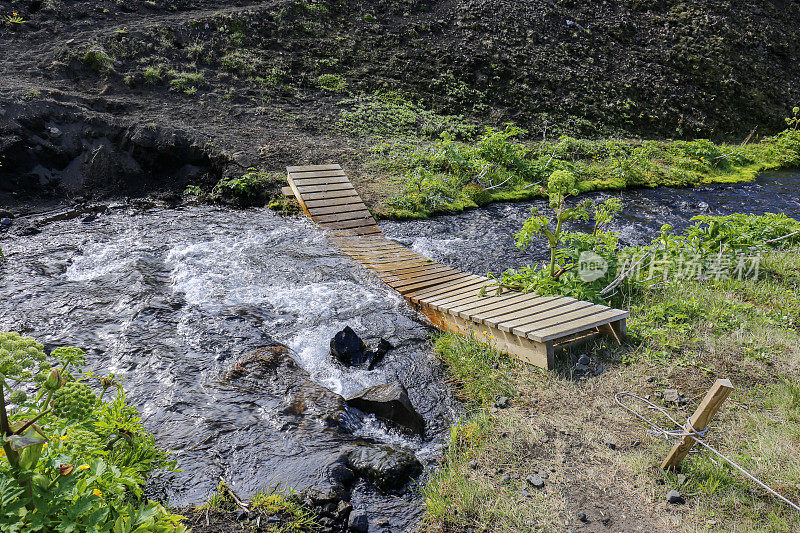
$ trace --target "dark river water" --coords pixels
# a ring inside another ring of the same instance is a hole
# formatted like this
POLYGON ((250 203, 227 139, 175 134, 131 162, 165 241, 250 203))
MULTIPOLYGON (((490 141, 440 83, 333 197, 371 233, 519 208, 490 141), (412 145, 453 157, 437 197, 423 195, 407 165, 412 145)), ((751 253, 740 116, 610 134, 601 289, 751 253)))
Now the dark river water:
MULTIPOLYGON (((182 472, 159 476, 158 483, 173 506, 205 502, 222 475, 244 496, 277 483, 300 491, 325 484, 324 471, 339 458, 343 446, 357 438, 414 452, 423 464, 431 466, 440 455, 449 429, 461 411, 428 344, 429 330, 395 292, 329 245, 325 237, 303 218, 281 218, 266 210, 236 210, 208 207, 146 209, 119 205, 92 221, 66 220, 50 223, 37 236, 0 238, 7 259, 0 268, 0 330, 22 331, 50 345, 76 345, 88 351, 90 369, 124 375, 126 390, 160 445, 172 450, 182 472), (357 412, 350 413, 347 432, 332 431, 320 423, 288 424, 277 415, 281 391, 241 389, 223 377, 237 357, 274 342, 283 343, 316 383, 345 396, 368 386, 397 380, 404 384, 415 407, 427 421, 426 439, 410 439, 357 412), (368 341, 386 337, 395 347, 380 367, 372 371, 345 369, 330 362, 329 338, 348 324, 368 341)), ((537 202, 496 204, 454 216, 445 216, 425 221, 380 223, 387 235, 432 258, 478 274, 527 264, 542 255, 544 247, 523 253, 514 247, 513 236, 537 202)), ((745 185, 616 192, 626 207, 614 227, 628 244, 648 241, 665 222, 681 228, 696 214, 783 212, 800 219, 800 174, 775 173, 745 185)), ((387 517, 397 532, 416 522, 421 514, 420 499, 412 492, 386 496, 362 481, 355 486, 351 500, 356 508, 367 508, 373 516, 387 517)), ((613 194, 599 192, 590 196, 601 201, 613 194)))

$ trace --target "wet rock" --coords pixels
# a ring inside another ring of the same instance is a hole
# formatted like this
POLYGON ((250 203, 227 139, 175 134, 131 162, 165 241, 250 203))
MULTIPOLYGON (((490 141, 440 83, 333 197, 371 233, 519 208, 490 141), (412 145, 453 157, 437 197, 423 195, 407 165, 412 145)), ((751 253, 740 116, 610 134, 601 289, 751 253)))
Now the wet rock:
POLYGON ((586 523, 588 522, 588 518, 585 512, 581 511, 579 511, 576 515, 577 519, 581 522, 586 523))
POLYGON ((373 414, 380 419, 416 434, 422 434, 424 430, 424 419, 416 411, 410 401, 406 392, 400 383, 393 382, 388 384, 369 387, 346 399, 347 404, 367 413, 373 414))
POLYGON ((368 533, 369 527, 368 514, 362 510, 354 510, 350 515, 348 519, 348 530, 357 533, 368 533))
POLYGON ((26 219, 18 219, 11 227, 11 233, 17 236, 27 236, 36 235, 42 231, 34 224, 30 221, 26 219))
POLYGON ((543 479, 538 475, 530 475, 526 478, 526 482, 531 486, 535 488, 540 489, 544 487, 545 483, 543 479))
POLYGON ((330 349, 332 356, 344 365, 351 366, 358 363, 354 362, 363 358, 366 347, 362 339, 356 334, 352 328, 347 326, 342 330, 337 332, 330 342, 330 349))
POLYGON ((671 490, 666 494, 666 499, 668 503, 677 505, 686 503, 683 497, 677 490, 671 490))
POLYGON ((353 508, 352 504, 346 501, 340 501, 335 511, 335 515, 338 520, 344 520, 352 512, 353 508))
POLYGON ((355 448, 348 455, 349 463, 357 473, 368 478, 378 487, 383 490, 387 490, 402 487, 411 477, 420 473, 422 469, 421 465, 413 454, 403 451, 396 450, 388 446, 364 445, 355 448))
POLYGON ((11 219, 6 217, 7 218, 4 218, 0 219, 0 227, 7 227, 11 225, 12 224, 12 220, 11 219))
POLYGON ((331 355, 343 365, 351 367, 365 367, 371 370, 378 364, 390 350, 395 347, 385 339, 381 339, 374 349, 368 349, 364 342, 355 332, 351 327, 347 326, 342 330, 337 332, 335 336, 331 339, 330 346, 331 355))
POLYGON ((281 422, 296 425, 317 425, 321 423, 329 427, 338 427, 345 409, 344 399, 339 395, 314 382, 307 371, 298 366, 289 354, 288 348, 281 345, 274 345, 252 352, 235 363, 224 376, 230 386, 247 390, 251 394, 259 394, 265 397, 282 399, 275 414, 281 422))

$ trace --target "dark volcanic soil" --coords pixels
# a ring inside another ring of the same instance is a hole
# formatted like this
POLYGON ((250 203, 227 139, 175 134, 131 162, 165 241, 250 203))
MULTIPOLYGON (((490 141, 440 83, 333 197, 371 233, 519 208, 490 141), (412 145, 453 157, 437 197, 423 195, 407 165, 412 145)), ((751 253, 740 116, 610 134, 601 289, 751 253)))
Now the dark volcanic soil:
POLYGON ((396 90, 438 112, 463 114, 466 120, 493 125, 512 120, 537 135, 562 131, 585 135, 706 136, 743 138, 754 128, 763 135, 779 129, 790 108, 800 102, 799 42, 800 2, 787 0, 686 2, 647 0, 580 2, 569 0, 505 0, 387 1, 315 0, 247 2, 137 0, 111 1, 15 0, 0 3, 0 16, 18 13, 25 23, 0 23, 0 195, 0 203, 14 203, 26 192, 50 184, 75 197, 133 194, 161 189, 180 191, 189 183, 210 184, 226 174, 236 174, 251 166, 278 171, 288 164, 339 160, 358 178, 366 140, 350 137, 336 124, 341 111, 354 106, 348 98, 378 90, 396 90), (322 88, 324 75, 340 76, 347 86, 322 88), (85 55, 89 50, 104 50, 100 60, 85 55))

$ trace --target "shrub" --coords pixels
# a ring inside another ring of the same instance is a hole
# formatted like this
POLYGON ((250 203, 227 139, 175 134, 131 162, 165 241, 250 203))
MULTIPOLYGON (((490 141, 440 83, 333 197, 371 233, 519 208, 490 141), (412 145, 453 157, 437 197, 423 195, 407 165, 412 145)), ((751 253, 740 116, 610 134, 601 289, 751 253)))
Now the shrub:
POLYGON ((317 83, 320 88, 329 92, 340 93, 345 91, 347 86, 347 81, 341 76, 334 74, 322 74, 317 79, 317 83))
POLYGON ((280 185, 283 178, 254 168, 249 168, 247 173, 239 177, 229 177, 221 179, 214 187, 209 197, 213 201, 219 201, 233 203, 243 207, 263 205, 269 200, 273 193, 280 185))
POLYGON ((95 49, 91 49, 85 52, 82 57, 82 63, 87 67, 101 73, 106 74, 113 71, 113 60, 103 48, 96 48, 95 49))
POLYGON ((0 461, 0 527, 3 531, 134 531, 182 532, 181 517, 171 514, 160 505, 143 499, 142 486, 146 475, 158 468, 174 468, 174 464, 155 445, 153 437, 143 429, 135 408, 127 404, 123 388, 111 376, 100 378, 81 370, 86 358, 81 349, 59 348, 46 355, 43 346, 32 338, 13 333, 0 332, 0 432, 3 436, 3 457, 0 461), (100 392, 99 396, 91 389, 92 382, 100 392))

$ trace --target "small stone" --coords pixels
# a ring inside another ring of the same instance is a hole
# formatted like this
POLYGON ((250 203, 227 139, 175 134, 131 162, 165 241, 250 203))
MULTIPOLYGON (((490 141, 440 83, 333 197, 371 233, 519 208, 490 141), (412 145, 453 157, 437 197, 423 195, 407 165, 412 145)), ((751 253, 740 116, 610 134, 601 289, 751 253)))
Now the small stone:
POLYGON ((574 369, 575 373, 579 373, 582 374, 588 372, 588 366, 580 363, 575 365, 574 369))
POLYGON ((338 505, 335 512, 336 517, 340 520, 342 520, 349 515, 353 508, 352 504, 346 501, 341 500, 338 505))
POLYGON ((540 478, 544 479, 545 480, 549 478, 549 474, 546 471, 542 470, 541 469, 538 474, 540 478))
POLYGON ((676 504, 676 505, 685 503, 685 501, 681 494, 676 490, 671 490, 667 493, 666 498, 667 502, 671 504, 676 504))
POLYGON ((581 355, 578 359, 577 364, 584 365, 589 365, 590 363, 590 358, 584 354, 585 355, 581 355))
POLYGON ((7 227, 11 225, 12 223, 11 219, 6 217, 7 218, 4 218, 0 219, 0 226, 7 227))
POLYGON ((531 475, 526 478, 526 482, 533 487, 539 489, 543 488, 545 484, 544 480, 538 475, 531 475))
POLYGON ((679 474, 678 479, 678 485, 683 485, 685 482, 687 478, 686 477, 684 474, 679 474))
POLYGON ((509 398, 504 396, 499 396, 495 401, 494 406, 497 408, 502 409, 506 408, 510 406, 510 400, 509 398))
POLYGON ((361 510, 355 510, 350 513, 348 521, 348 530, 357 533, 368 533, 369 527, 368 517, 365 511, 361 510))
POLYGON ((588 518, 585 512, 581 511, 579 511, 576 516, 579 521, 584 523, 588 522, 588 518))
POLYGON ((663 392, 663 397, 664 401, 674 403, 679 403, 681 399, 681 396, 677 389, 665 389, 663 392))
POLYGON ((48 131, 52 137, 56 137, 56 138, 61 136, 61 130, 55 127, 51 127, 47 129, 49 130, 48 131))
POLYGON ((608 448, 612 450, 616 450, 617 448, 616 444, 612 442, 608 441, 604 443, 608 448))

